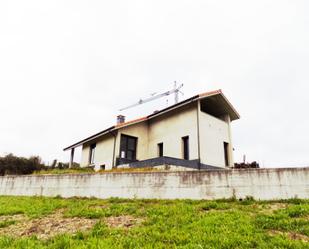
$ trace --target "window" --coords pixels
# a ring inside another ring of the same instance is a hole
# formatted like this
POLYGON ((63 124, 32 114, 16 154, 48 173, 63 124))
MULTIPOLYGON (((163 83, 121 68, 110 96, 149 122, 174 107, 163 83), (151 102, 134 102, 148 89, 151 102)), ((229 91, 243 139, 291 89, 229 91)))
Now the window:
POLYGON ((96 145, 97 144, 91 144, 90 147, 89 162, 89 164, 94 164, 95 151, 96 145))
POLYGON ((135 137, 125 135, 121 135, 120 152, 120 157, 123 158, 130 160, 136 160, 136 152, 137 138, 135 137))
POLYGON ((183 159, 188 160, 189 160, 189 136, 184 137, 182 138, 183 148, 183 159))
POLYGON ((224 154, 225 162, 225 166, 229 166, 229 152, 228 151, 229 147, 229 143, 224 142, 224 154))
POLYGON ((159 143, 158 146, 158 155, 159 157, 163 157, 163 143, 159 143))

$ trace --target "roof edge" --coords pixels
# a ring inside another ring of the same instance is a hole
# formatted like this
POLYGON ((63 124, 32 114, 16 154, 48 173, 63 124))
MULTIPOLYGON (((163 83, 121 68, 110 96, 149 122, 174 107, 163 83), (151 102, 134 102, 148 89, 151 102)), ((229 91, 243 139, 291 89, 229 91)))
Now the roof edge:
POLYGON ((63 151, 66 151, 70 149, 75 148, 85 143, 104 135, 108 133, 128 126, 142 122, 146 121, 157 116, 175 109, 185 105, 189 103, 209 97, 216 95, 221 95, 236 115, 238 119, 241 118, 239 114, 231 103, 223 93, 221 89, 217 89, 219 90, 216 90, 199 94, 184 100, 176 104, 172 105, 157 112, 151 114, 147 116, 129 121, 122 124, 114 125, 107 129, 95 134, 80 141, 74 144, 63 149, 63 151))
POLYGON ((111 126, 111 127, 93 135, 86 138, 78 142, 63 149, 63 151, 67 151, 67 150, 75 148, 85 143, 103 135, 114 130, 115 130, 116 126, 111 126))

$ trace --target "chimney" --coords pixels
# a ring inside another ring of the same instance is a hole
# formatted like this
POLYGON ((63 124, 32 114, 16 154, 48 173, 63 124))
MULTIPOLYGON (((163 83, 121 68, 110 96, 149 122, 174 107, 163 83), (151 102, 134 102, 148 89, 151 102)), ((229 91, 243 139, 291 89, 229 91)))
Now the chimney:
POLYGON ((125 116, 121 115, 118 115, 117 118, 117 125, 124 123, 125 123, 125 116))

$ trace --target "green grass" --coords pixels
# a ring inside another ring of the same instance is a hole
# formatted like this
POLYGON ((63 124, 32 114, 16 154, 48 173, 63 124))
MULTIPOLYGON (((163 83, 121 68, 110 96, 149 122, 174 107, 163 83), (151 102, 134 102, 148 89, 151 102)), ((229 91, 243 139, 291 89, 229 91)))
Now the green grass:
POLYGON ((57 175, 62 174, 74 174, 91 173, 95 173, 95 171, 93 169, 89 168, 80 168, 64 169, 60 169, 54 168, 56 169, 51 169, 36 171, 32 174, 38 175, 55 174, 57 175))
POLYGON ((94 169, 87 167, 83 168, 82 166, 81 168, 61 169, 56 169, 58 168, 53 169, 49 169, 37 171, 36 171, 32 174, 37 175, 56 174, 56 175, 63 174, 85 174, 89 173, 94 174, 116 173, 127 172, 146 172, 159 171, 158 169, 145 167, 143 168, 116 168, 109 170, 105 170, 95 171, 94 169))
POLYGON ((5 221, 1 221, 0 224, 0 228, 4 228, 16 223, 16 221, 12 220, 3 220, 5 221))
MULTIPOLYGON (((130 200, 114 198, 106 200, 77 198, 68 199, 31 197, 0 197, 0 218, 4 215, 23 214, 31 218, 39 218, 47 215, 60 208, 65 208, 65 217, 82 217, 100 219, 91 231, 74 234, 62 234, 47 240, 40 240, 34 236, 28 237, 13 238, 8 235, 0 237, 0 248, 88 248, 198 248, 309 248, 309 244, 300 240, 290 239, 286 234, 272 235, 268 232, 274 230, 286 233, 295 233, 309 237, 309 200, 299 200, 295 199, 286 201, 266 202, 258 202, 248 198, 243 201, 231 200, 205 201, 181 200, 130 200), (142 224, 129 229, 119 228, 109 228, 105 223, 103 217, 130 215, 144 219, 142 224), (271 210, 271 206, 279 205, 280 209, 271 210)), ((3 227, 12 225, 4 222, 3 227)))

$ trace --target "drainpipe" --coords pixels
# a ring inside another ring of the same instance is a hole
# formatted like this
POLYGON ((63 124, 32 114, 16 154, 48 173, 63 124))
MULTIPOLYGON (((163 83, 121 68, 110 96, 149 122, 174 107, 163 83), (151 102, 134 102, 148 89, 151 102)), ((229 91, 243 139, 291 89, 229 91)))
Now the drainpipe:
POLYGON ((199 116, 200 112, 199 114, 200 110, 200 100, 198 100, 197 103, 197 133, 198 149, 198 161, 199 159, 198 166, 199 171, 201 167, 201 159, 200 154, 201 156, 200 147, 200 118, 199 116))

